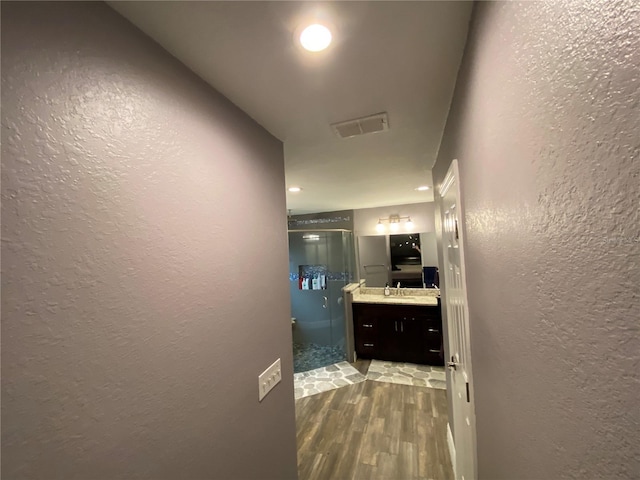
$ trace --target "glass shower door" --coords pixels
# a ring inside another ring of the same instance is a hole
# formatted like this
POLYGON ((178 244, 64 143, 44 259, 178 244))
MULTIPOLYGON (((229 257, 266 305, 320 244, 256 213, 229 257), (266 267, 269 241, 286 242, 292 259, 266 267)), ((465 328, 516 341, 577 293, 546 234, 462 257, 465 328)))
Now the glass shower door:
POLYGON ((293 327, 294 349, 294 368, 296 372, 310 370, 342 361, 346 358, 344 310, 342 302, 342 287, 347 284, 350 277, 349 263, 351 256, 350 249, 344 247, 349 243, 351 233, 344 231, 290 231, 289 237, 290 281, 292 316, 297 320, 293 327))

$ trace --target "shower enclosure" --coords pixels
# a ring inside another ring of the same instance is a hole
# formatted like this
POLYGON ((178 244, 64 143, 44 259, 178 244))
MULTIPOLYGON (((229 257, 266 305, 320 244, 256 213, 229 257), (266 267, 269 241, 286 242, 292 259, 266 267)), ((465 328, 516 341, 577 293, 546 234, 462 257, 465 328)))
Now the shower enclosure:
POLYGON ((289 230, 289 266, 292 316, 295 320, 293 327, 294 372, 301 372, 325 366, 345 360, 346 356, 345 343, 345 316, 342 298, 342 288, 352 280, 354 267, 352 232, 345 230, 289 230))

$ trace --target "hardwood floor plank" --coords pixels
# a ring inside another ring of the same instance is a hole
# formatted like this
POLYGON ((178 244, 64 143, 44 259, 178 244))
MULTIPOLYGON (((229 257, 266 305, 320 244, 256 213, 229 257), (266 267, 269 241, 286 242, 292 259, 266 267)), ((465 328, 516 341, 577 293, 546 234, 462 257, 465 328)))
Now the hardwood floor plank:
POLYGON ((402 432, 402 423, 403 412, 399 410, 390 410, 387 420, 385 431, 386 438, 384 444, 379 446, 386 451, 395 455, 399 455, 400 444, 402 432))
POLYGON ((359 402, 355 405, 356 409, 355 412, 354 417, 351 422, 351 426, 354 430, 362 432, 366 430, 370 418, 373 405, 373 401, 371 397, 361 396, 359 402))
POLYGON ((445 413, 447 408, 446 401, 446 396, 443 391, 436 391, 431 394, 431 406, 433 417, 436 418, 439 416, 439 412, 444 411, 445 413), (440 392, 444 395, 439 395, 440 392))
POLYGON ((313 462, 311 462, 310 467, 307 478, 310 480, 326 480, 327 478, 324 471, 324 466, 326 458, 323 454, 316 454, 313 458, 313 462))
POLYGON ((361 444, 364 433, 360 431, 352 431, 347 438, 334 469, 332 472, 326 472, 329 474, 327 478, 338 479, 348 479, 353 478, 355 473, 361 444))
POLYGON ((360 449, 359 462, 369 465, 377 465, 377 457, 379 452, 384 449, 385 429, 385 418, 376 417, 370 419, 369 423, 365 431, 360 449))
POLYGON ((399 479, 407 480, 418 479, 419 477, 418 452, 419 448, 417 444, 412 442, 401 442, 397 460, 398 476, 399 479))
POLYGON ((398 456, 390 453, 385 452, 381 452, 378 456, 377 468, 372 478, 378 480, 386 480, 400 478, 398 475, 398 456))
POLYGON ((323 415, 321 434, 315 439, 314 446, 315 449, 320 452, 326 452, 331 451, 332 444, 343 442, 346 435, 349 431, 349 425, 345 424, 345 418, 352 418, 352 414, 350 415, 337 410, 328 410, 324 416, 323 415))
MULTIPOLYGON (((369 465, 360 463, 357 464, 353 475, 352 480, 370 480, 375 477, 376 467, 369 465)), ((299 478, 302 480, 302 477, 299 478)))
POLYGON ((405 403, 402 411, 400 435, 400 441, 411 442, 415 442, 418 434, 417 430, 419 422, 424 420, 424 415, 419 416, 414 404, 410 403, 405 403))
POLYGON ((447 411, 446 392, 427 388, 368 381, 296 400, 299 479, 304 480, 346 480, 357 479, 404 480, 430 478, 448 480, 453 478, 446 437, 447 411))
POLYGON ((424 423, 420 429, 418 444, 420 445, 420 450, 418 456, 418 468, 420 478, 441 478, 438 473, 438 453, 436 445, 436 441, 431 440, 435 433, 435 429, 433 423, 433 419, 429 419, 429 421, 424 423))

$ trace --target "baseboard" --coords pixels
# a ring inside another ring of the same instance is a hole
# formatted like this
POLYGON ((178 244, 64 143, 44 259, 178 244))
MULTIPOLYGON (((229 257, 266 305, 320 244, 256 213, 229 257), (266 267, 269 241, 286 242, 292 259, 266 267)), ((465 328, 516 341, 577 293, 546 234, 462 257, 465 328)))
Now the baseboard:
POLYGON ((447 440, 454 476, 455 479, 457 479, 456 468, 456 454, 454 441, 450 425, 450 423, 447 423, 447 440))

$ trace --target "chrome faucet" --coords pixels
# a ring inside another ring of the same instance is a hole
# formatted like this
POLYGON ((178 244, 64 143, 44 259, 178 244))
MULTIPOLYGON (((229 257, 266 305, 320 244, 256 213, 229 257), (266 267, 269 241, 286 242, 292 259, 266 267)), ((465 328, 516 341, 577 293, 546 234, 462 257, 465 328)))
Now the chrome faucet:
POLYGON ((396 295, 399 296, 400 294, 400 282, 397 282, 396 289, 396 295))

